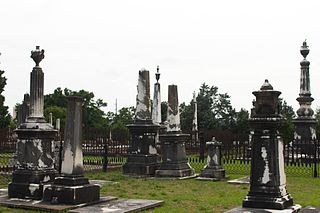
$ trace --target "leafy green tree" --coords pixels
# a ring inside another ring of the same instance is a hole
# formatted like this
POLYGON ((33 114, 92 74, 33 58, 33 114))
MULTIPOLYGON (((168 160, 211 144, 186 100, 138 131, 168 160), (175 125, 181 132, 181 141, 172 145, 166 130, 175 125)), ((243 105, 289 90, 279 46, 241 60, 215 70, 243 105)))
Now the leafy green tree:
POLYGON ((282 115, 283 119, 282 128, 281 126, 280 132, 282 136, 285 143, 287 143, 293 140, 294 134, 294 127, 293 120, 295 117, 295 113, 292 106, 288 105, 286 101, 282 99, 280 99, 280 114, 282 115))
POLYGON ((11 121, 11 117, 8 111, 8 106, 4 106, 5 97, 2 94, 3 90, 4 92, 4 86, 5 88, 7 79, 3 76, 4 72, 5 71, 0 70, 0 128, 5 128, 9 126, 11 121))
POLYGON ((236 112, 235 117, 235 122, 236 122, 235 126, 233 130, 234 133, 243 134, 244 134, 248 133, 250 129, 249 124, 249 113, 246 109, 242 108, 241 108, 239 112, 236 112))
POLYGON ((79 96, 83 98, 83 123, 84 127, 91 128, 106 128, 108 125, 108 121, 104 112, 101 108, 108 105, 100 99, 94 100, 94 93, 83 90, 75 91, 66 88, 63 90, 58 87, 53 93, 44 96, 45 112, 46 118, 50 112, 53 114, 53 118, 61 118, 61 127, 62 129, 65 122, 65 116, 67 104, 67 96, 79 96))

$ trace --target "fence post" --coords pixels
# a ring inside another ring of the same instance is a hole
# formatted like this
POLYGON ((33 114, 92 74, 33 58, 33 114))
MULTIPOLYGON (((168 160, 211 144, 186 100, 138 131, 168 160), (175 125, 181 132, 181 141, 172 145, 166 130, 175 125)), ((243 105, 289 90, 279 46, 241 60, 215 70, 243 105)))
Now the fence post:
POLYGON ((317 168, 318 153, 318 149, 317 140, 318 139, 314 140, 314 171, 313 175, 314 177, 318 177, 317 168))
POLYGON ((107 172, 108 158, 108 141, 107 137, 104 137, 103 142, 104 140, 104 148, 103 163, 103 172, 107 172))

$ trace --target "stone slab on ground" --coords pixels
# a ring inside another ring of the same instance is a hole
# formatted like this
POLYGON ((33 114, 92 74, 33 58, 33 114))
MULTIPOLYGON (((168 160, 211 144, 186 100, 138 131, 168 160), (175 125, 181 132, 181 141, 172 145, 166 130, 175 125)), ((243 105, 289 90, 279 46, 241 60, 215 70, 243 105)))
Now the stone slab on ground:
POLYGON ((297 204, 296 205, 289 207, 286 209, 282 210, 268 209, 250 208, 244 208, 241 206, 235 208, 227 211, 224 213, 294 213, 301 212, 301 206, 297 204))
POLYGON ((320 213, 320 207, 316 207, 308 206, 304 208, 298 213, 320 213))
POLYGON ((178 177, 151 177, 151 179, 158 179, 162 180, 160 179, 167 180, 180 180, 191 179, 195 178, 199 176, 199 174, 194 174, 190 176, 178 177))
POLYGON ((121 213, 136 212, 145 210, 157 207, 163 204, 165 202, 161 200, 152 200, 130 199, 119 199, 109 202, 101 203, 93 205, 75 209, 71 210, 70 213, 89 213, 93 212, 98 213, 121 213))
POLYGON ((250 184, 250 177, 248 176, 240 178, 237 179, 229 180, 228 183, 233 184, 250 184))
POLYGON ((101 187, 104 185, 110 185, 119 184, 119 182, 112 181, 102 180, 89 180, 89 183, 92 184, 99 185, 101 187))
POLYGON ((65 211, 65 210, 77 208, 85 206, 90 205, 116 200, 118 198, 111 196, 101 197, 99 201, 92 202, 75 205, 55 204, 51 204, 50 202, 47 202, 39 200, 24 199, 12 198, 8 198, 7 194, 5 195, 0 196, 0 205, 3 205, 9 207, 26 209, 50 211, 65 211))
POLYGON ((227 181, 225 180, 229 179, 229 177, 221 178, 223 179, 215 178, 202 177, 199 177, 195 178, 196 180, 205 181, 227 181))

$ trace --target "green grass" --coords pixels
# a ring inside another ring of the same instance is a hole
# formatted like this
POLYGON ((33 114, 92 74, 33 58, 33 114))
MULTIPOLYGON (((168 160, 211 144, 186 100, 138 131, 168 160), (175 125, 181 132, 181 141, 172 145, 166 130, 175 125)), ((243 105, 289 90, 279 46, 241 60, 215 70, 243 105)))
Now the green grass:
MULTIPOLYGON (((234 185, 228 184, 224 181, 218 182, 210 182, 198 181, 194 179, 182 180, 169 180, 146 178, 136 178, 123 176, 120 169, 112 170, 107 173, 99 172, 90 172, 85 175, 91 179, 100 179, 118 182, 120 184, 106 185, 101 188, 101 195, 107 195, 125 198, 150 199, 155 200, 165 200, 163 206, 147 212, 223 212, 234 207, 239 206, 246 195, 249 189, 248 185, 234 185)), ((294 203, 297 203, 303 206, 320 206, 320 201, 319 197, 320 191, 320 182, 318 178, 298 177, 293 177, 289 176, 287 179, 287 189, 294 199, 294 203)), ((0 212, 33 212, 24 210, 12 209, 4 207, 0 207, 0 212)), ((241 177, 244 175, 229 175, 231 179, 241 177)))

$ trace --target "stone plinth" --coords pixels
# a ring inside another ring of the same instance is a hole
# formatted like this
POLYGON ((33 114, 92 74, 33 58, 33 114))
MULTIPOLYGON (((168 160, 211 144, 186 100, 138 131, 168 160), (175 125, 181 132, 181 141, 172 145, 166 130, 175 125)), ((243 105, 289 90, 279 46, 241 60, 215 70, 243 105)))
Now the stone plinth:
POLYGON ((251 117, 249 121, 250 125, 253 130, 252 141, 252 152, 250 178, 250 189, 247 195, 243 201, 242 206, 246 208, 271 209, 281 210, 286 209, 293 205, 293 200, 286 188, 286 177, 284 169, 284 154, 283 156, 284 146, 283 141, 279 133, 279 129, 281 126, 281 121, 282 119, 279 113, 279 96, 281 92, 272 90, 273 88, 266 79, 259 91, 252 92, 256 97, 256 101, 254 111, 256 112, 251 117))
POLYGON ((135 123, 127 126, 129 128, 130 136, 130 142, 129 153, 127 156, 127 162, 123 166, 123 174, 127 175, 138 176, 152 176, 155 174, 155 170, 159 167, 160 159, 159 155, 157 153, 155 140, 158 130, 160 126, 153 124, 151 120, 147 121, 135 121, 135 123))
POLYGON ((65 128, 64 143, 63 158, 61 171, 62 175, 55 178, 53 185, 46 188, 44 194, 43 200, 52 202, 52 203, 75 204, 93 202, 99 200, 100 196, 100 187, 97 185, 90 184, 88 178, 83 177, 83 165, 82 142, 82 97, 68 97, 68 102, 66 123, 65 128))
POLYGON ((160 163, 160 158, 157 153, 156 144, 156 136, 160 126, 156 124, 153 124, 150 111, 151 111, 150 102, 150 90, 149 71, 145 70, 140 70, 139 73, 136 101, 136 106, 135 119, 133 124, 126 125, 129 129, 130 136, 129 145, 129 153, 127 158, 127 162, 123 166, 123 174, 127 175, 136 176, 153 176, 160 163))
POLYGON ((54 168, 54 162, 53 143, 57 131, 53 129, 52 125, 46 123, 43 114, 43 87, 44 75, 41 68, 39 65, 40 61, 44 58, 44 50, 40 50, 39 46, 37 46, 36 50, 31 52, 31 57, 35 60, 36 64, 31 73, 30 90, 30 114, 24 123, 20 124, 15 131, 18 137, 17 142, 17 168, 13 173, 13 178, 8 187, 8 196, 11 198, 22 198, 41 199, 43 194, 44 186, 52 182, 57 172, 54 168))
POLYGON ((209 179, 216 180, 222 180, 226 178, 225 175, 225 170, 222 168, 221 163, 221 147, 222 143, 213 138, 212 141, 206 143, 207 149, 208 150, 207 165, 202 169, 198 179, 200 180, 204 179, 211 180, 209 179))
POLYGON ((179 113, 178 92, 176 85, 169 85, 168 92, 168 113, 167 120, 168 118, 167 134, 160 135, 160 139, 162 148, 162 162, 159 169, 157 170, 155 175, 158 177, 174 177, 178 178, 181 177, 185 177, 194 175, 194 169, 189 165, 186 154, 185 143, 189 136, 188 134, 182 134, 180 128, 180 117, 179 113))

